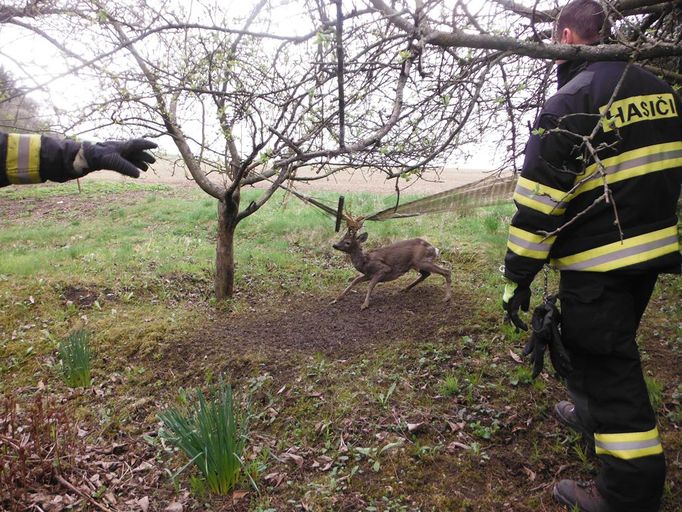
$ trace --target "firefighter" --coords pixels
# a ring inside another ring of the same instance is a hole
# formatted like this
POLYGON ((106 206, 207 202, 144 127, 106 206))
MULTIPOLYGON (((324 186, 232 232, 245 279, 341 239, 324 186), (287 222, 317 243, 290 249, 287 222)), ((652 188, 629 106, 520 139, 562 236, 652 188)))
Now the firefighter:
POLYGON ((154 163, 155 159, 147 150, 156 148, 157 144, 145 139, 133 139, 125 141, 109 141, 97 143, 83 142, 83 143, 33 134, 0 133, 0 187, 15 184, 32 184, 48 181, 63 182, 82 177, 93 171, 100 170, 112 170, 134 178, 139 177, 141 171, 147 171, 149 163, 154 163))
MULTIPOLYGON (((562 337, 574 368, 566 380, 571 401, 562 401, 554 408, 561 422, 592 437, 601 468, 593 481, 560 480, 553 488, 554 497, 562 504, 589 512, 646 512, 659 510, 665 477, 665 461, 654 412, 650 404, 635 337, 659 273, 681 273, 681 260, 676 210, 682 179, 682 123, 680 99, 669 85, 637 65, 619 61, 591 62, 573 60, 558 63, 558 90, 543 106, 527 143, 522 173, 513 197, 518 208, 511 222, 505 259, 503 307, 515 326, 526 329, 518 310, 528 311, 531 281, 547 261, 560 271, 559 299, 561 303, 562 337)), ((592 0, 573 0, 562 9, 555 26, 555 41, 566 44, 592 44, 601 42, 608 22, 600 4, 592 0)))

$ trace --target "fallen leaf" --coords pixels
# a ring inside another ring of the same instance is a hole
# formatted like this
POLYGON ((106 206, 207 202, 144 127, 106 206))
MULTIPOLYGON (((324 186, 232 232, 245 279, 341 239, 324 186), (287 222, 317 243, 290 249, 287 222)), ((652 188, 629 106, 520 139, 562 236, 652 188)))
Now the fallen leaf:
POLYGON ((133 472, 147 471, 148 470, 153 469, 153 465, 146 461, 145 461, 140 464, 140 465, 133 469, 133 472))
POLYGON ((232 504, 236 504, 237 503, 245 497, 248 493, 249 492, 243 491, 234 491, 232 494, 232 504))
POLYGON ((532 482, 536 479, 536 473, 534 472, 530 469, 524 466, 523 469, 524 471, 528 476, 529 481, 532 482))
POLYGON ((426 425, 426 423, 422 422, 418 422, 420 423, 407 423, 407 427, 409 432, 412 433, 419 432, 417 431, 422 431, 426 425))
POLYGON ((453 432, 456 432, 463 429, 466 425, 465 422, 456 423, 449 421, 447 421, 447 423, 450 428, 453 432))
POLYGON ((149 507, 149 498, 150 497, 146 496, 142 498, 140 498, 137 502, 137 504, 142 512, 147 512, 149 507))
POLYGON ((516 362, 520 364, 524 363, 523 362, 522 358, 512 350, 510 349, 509 348, 509 353, 512 359, 516 362))
POLYGON ((339 453, 344 453, 348 452, 348 448, 343 437, 343 435, 342 433, 340 437, 339 448, 339 453))
POLYGON ((281 455, 280 459, 284 462, 294 462, 298 467, 302 467, 304 463, 304 460, 302 456, 293 453, 285 452, 285 453, 281 455))
POLYGON ((171 502, 164 510, 164 512, 182 512, 183 510, 183 506, 181 503, 177 502, 171 502))
POLYGON ((274 487, 278 487, 282 482, 286 476, 284 473, 280 473, 274 472, 264 476, 264 480, 269 484, 274 487))
POLYGON ((104 495, 104 500, 111 504, 111 505, 115 505, 117 502, 117 500, 112 491, 107 491, 104 495))
POLYGON ((467 445, 456 441, 452 441, 447 447, 447 450, 452 453, 456 451, 455 448, 461 448, 459 449, 469 450, 470 448, 471 447, 467 445))

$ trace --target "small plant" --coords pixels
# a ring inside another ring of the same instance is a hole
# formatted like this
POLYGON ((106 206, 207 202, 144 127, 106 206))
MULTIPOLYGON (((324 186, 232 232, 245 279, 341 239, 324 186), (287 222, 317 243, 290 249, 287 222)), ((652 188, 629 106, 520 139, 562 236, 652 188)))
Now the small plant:
POLYGON ((390 398, 394 392, 396 388, 396 382, 394 381, 389 387, 386 393, 379 393, 377 397, 377 399, 380 405, 385 408, 388 404, 390 398))
POLYGON ((443 396, 450 397, 454 396, 459 393, 459 380, 457 376, 448 373, 440 383, 440 392, 443 396))
POLYGON ((488 426, 481 424, 478 420, 470 424, 474 435, 483 439, 488 440, 499 430, 499 423, 495 420, 492 425, 488 426))
POLYGON ((654 378, 645 376, 645 382, 647 387, 649 398, 653 409, 656 410, 662 405, 663 401, 663 385, 654 378))
POLYGON ((589 459, 589 455, 586 449, 580 444, 573 445, 573 450, 583 467, 587 471, 593 471, 595 466, 591 463, 589 459))
POLYGON ((533 382, 532 375, 532 368, 529 366, 520 366, 516 368, 513 374, 510 378, 510 382, 512 386, 516 386, 520 384, 530 384, 533 382))
MULTIPOLYGON (((195 390, 195 399, 188 402, 186 408, 173 407, 161 413, 159 417, 163 424, 160 436, 184 452, 197 467, 205 479, 208 490, 221 495, 227 495, 238 483, 242 467, 242 458, 248 434, 248 415, 236 413, 233 398, 231 386, 221 381, 217 388, 211 389, 208 400, 200 390, 195 390)), ((197 489, 201 487, 195 480, 191 486, 197 489)))
POLYGON ((84 329, 80 329, 70 334, 58 345, 59 365, 60 372, 67 385, 71 387, 89 387, 91 383, 91 353, 89 347, 89 335, 84 329))

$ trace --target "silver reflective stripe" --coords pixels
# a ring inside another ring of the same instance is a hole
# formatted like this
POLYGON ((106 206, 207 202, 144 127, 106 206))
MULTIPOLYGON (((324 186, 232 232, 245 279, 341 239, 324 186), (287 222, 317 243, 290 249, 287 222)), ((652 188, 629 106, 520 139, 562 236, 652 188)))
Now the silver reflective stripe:
POLYGON ((521 247, 528 249, 539 251, 549 252, 552 246, 552 244, 548 242, 542 243, 536 243, 525 240, 521 238, 510 233, 509 236, 509 241, 521 247))
POLYGON ((558 267, 562 270, 581 270, 636 255, 642 253, 677 242, 678 237, 674 235, 673 236, 643 244, 631 248, 627 248, 597 257, 584 261, 571 264, 562 264, 558 263, 558 267))
POLYGON ((660 444, 660 439, 657 437, 653 439, 640 441, 618 442, 606 442, 595 440, 596 446, 607 451, 630 451, 644 449, 656 446, 660 444))
POLYGON ((33 183, 29 174, 29 162, 30 136, 26 135, 21 135, 18 139, 18 152, 16 176, 20 184, 28 184, 33 183))
MULTIPOLYGON (((637 167, 669 159, 682 158, 682 150, 671 150, 671 151, 656 153, 629 160, 605 167, 604 172, 608 175, 616 174, 616 173, 637 167)), ((603 178, 602 177, 597 170, 585 183, 589 183, 590 181, 603 178)))

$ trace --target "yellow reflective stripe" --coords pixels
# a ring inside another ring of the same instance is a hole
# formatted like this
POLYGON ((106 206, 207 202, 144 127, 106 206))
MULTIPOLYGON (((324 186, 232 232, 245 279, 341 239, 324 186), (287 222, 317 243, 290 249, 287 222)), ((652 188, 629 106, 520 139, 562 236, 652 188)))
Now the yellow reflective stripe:
POLYGON ((609 455, 623 459, 630 459, 659 454, 664 453, 660 440, 657 428, 656 427, 650 431, 618 434, 605 434, 595 433, 595 450, 598 455, 609 455))
POLYGON ((520 256, 543 260, 547 258, 550 250, 557 236, 553 236, 545 239, 544 235, 537 234, 523 230, 517 227, 510 226, 509 231, 509 237, 507 246, 511 251, 520 256))
MULTIPOLYGON (((646 174, 665 170, 682 166, 682 142, 676 142, 653 145, 626 152, 616 156, 602 160, 607 183, 612 184, 627 179, 646 174)), ((599 167, 596 163, 586 168, 585 174, 580 174, 576 179, 576 184, 589 178, 576 189, 574 196, 602 186, 605 179, 597 174, 599 167)))
POLYGON ((528 179, 520 176, 513 197, 514 200, 523 205, 549 215, 562 215, 565 211, 565 203, 570 200, 570 195, 564 192, 528 179))
POLYGON ((670 227, 619 241, 572 255, 552 260, 552 264, 561 270, 607 271, 647 261, 679 250, 679 242, 677 226, 670 227))
POLYGON ((25 134, 8 134, 7 143, 6 168, 6 174, 9 182, 13 184, 28 184, 41 182, 39 171, 40 159, 40 150, 41 142, 40 135, 36 134, 27 135, 25 134))

